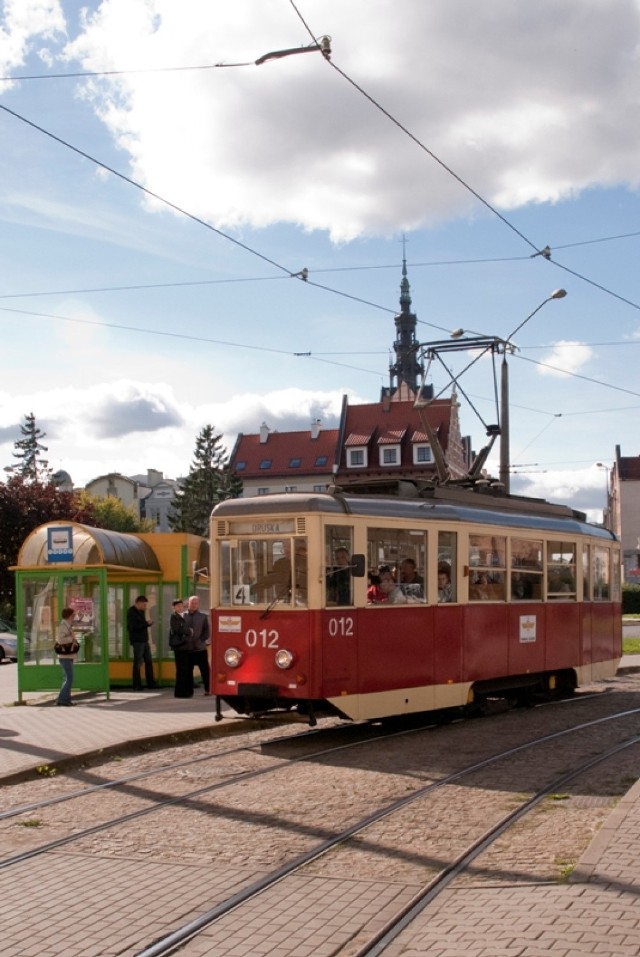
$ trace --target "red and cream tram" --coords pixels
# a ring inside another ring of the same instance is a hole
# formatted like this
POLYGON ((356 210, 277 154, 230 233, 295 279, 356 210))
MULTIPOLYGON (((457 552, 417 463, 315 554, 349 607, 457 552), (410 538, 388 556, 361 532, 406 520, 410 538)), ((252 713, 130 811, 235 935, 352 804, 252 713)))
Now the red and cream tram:
POLYGON ((212 679, 218 718, 224 701, 242 715, 294 708, 314 723, 316 714, 333 714, 356 720, 476 705, 489 697, 572 691, 579 684, 614 675, 621 655, 620 548, 615 536, 567 507, 529 499, 437 486, 425 497, 408 499, 332 493, 290 493, 229 500, 216 505, 211 518, 211 563, 213 648, 212 679))

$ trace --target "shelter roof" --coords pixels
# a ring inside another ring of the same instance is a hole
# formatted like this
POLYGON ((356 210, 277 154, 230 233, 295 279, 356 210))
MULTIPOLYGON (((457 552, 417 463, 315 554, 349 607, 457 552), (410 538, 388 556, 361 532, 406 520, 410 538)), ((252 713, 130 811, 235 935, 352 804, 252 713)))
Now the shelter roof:
POLYGON ((19 552, 17 567, 50 566, 48 555, 48 530, 52 528, 72 527, 73 565, 109 566, 155 572, 161 571, 157 557, 151 546, 136 535, 92 527, 69 521, 57 521, 42 525, 32 531, 23 544, 19 552))

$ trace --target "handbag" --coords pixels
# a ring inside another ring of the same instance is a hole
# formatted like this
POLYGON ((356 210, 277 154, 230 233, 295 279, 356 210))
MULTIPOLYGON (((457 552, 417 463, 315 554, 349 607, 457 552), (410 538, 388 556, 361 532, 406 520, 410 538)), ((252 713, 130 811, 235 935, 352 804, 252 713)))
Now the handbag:
POLYGON ((187 640, 185 635, 171 630, 169 636, 169 647, 173 650, 179 649, 185 645, 187 640))
POLYGON ((69 644, 62 644, 58 642, 54 642, 54 652, 59 655, 76 654, 78 653, 80 646, 78 641, 75 639, 69 644))

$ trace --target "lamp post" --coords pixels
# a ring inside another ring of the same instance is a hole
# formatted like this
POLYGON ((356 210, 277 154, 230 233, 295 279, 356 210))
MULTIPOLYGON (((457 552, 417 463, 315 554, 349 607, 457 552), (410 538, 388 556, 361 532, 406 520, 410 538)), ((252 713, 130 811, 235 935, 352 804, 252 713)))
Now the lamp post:
POLYGON ((566 290, 560 288, 555 290, 544 300, 523 320, 516 327, 506 338, 484 336, 471 330, 457 329, 451 333, 451 337, 462 342, 474 343, 473 339, 469 340, 461 339, 470 331, 475 338, 478 345, 482 345, 503 356, 501 367, 500 409, 500 466, 499 477, 507 495, 510 490, 510 433, 509 410, 509 385, 507 355, 509 352, 513 353, 517 347, 512 341, 514 335, 550 301, 563 298, 567 295, 566 290))
POLYGON ((609 526, 609 506, 610 484, 610 467, 601 462, 595 463, 597 468, 605 470, 606 475, 605 496, 605 507, 603 510, 603 525, 608 528, 609 526))

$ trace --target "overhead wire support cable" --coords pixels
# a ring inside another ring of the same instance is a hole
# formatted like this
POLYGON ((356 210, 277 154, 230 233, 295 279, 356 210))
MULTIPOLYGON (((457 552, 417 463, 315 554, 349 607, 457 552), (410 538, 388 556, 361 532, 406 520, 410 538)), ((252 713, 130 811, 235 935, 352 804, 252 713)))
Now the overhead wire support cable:
POLYGON ((155 67, 131 69, 119 69, 96 71, 77 71, 65 73, 55 73, 9 76, 0 76, 0 82, 16 82, 28 80, 35 80, 56 79, 108 77, 115 76, 197 71, 225 68, 259 66, 268 61, 308 52, 320 52, 328 60, 331 54, 330 37, 324 35, 319 41, 314 38, 314 42, 306 46, 273 51, 264 54, 255 60, 232 63, 219 62, 214 64, 207 64, 192 66, 155 67))

